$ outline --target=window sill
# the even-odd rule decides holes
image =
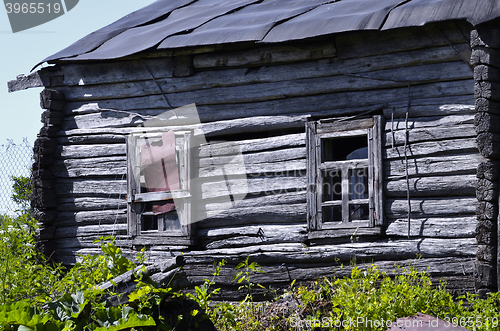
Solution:
[[[367,227],[363,228],[359,227],[360,228],[345,228],[322,230],[311,230],[308,234],[308,240],[325,239],[344,238],[348,237],[371,236],[378,236],[382,235],[382,227]]]
[[[169,245],[192,246],[197,245],[198,241],[196,237],[192,236],[183,235],[179,233],[165,231],[165,232],[152,233],[146,234],[142,234],[137,236],[132,239],[132,244],[135,245],[153,246],[158,245]]]

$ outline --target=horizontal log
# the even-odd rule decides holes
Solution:
[[[103,133],[96,135],[88,135],[64,136],[57,138],[60,145],[86,144],[125,144],[126,140],[126,135],[116,134],[110,134]]]
[[[464,115],[450,115],[439,117],[430,117],[408,118],[408,122],[407,125],[409,130],[421,128],[432,127],[450,126],[457,125],[470,124],[474,123],[474,113]],[[406,122],[405,118],[397,118],[391,121],[387,121],[385,125],[385,131],[398,130],[406,130]],[[468,106],[469,108],[473,108],[473,106]]]
[[[483,162],[485,159],[476,153],[474,154],[462,154],[446,156],[428,157],[421,157],[410,159],[408,161],[408,174],[413,177],[420,176],[452,175],[455,174],[475,174],[479,163]],[[384,161],[384,174],[389,179],[398,179],[406,177],[406,164],[404,159],[395,159],[390,161]]]
[[[195,129],[195,135],[199,135],[203,133],[206,137],[213,137],[219,135],[225,135],[274,130],[297,128],[304,128],[307,117],[307,115],[300,116],[264,116],[222,121],[204,124],[201,131],[195,126],[181,126],[177,127],[165,126],[164,130],[175,129]],[[452,127],[443,126],[438,130],[431,128],[412,129],[409,134],[409,142],[429,141],[454,138],[475,137],[476,134],[474,125],[465,124]],[[90,141],[98,141],[104,135],[117,138],[139,130],[146,132],[153,129],[147,128],[140,129],[127,127],[128,128],[84,129],[78,129],[61,131],[57,134],[65,141],[79,141],[84,139]],[[347,115],[368,110],[366,108],[351,108],[345,109],[337,115]],[[396,144],[404,144],[405,131],[395,131],[394,136]],[[390,140],[386,141],[386,145],[392,144],[392,134]],[[326,116],[332,116],[333,112],[322,113]]]
[[[475,110],[474,106],[475,98],[471,95],[468,96],[458,96],[413,100],[410,104],[410,108],[408,108],[408,102],[401,102],[389,103],[387,108],[384,111],[384,116],[388,122],[391,118],[405,118],[407,111],[409,118],[426,117],[436,116],[457,115],[474,114]]]
[[[428,217],[448,216],[456,215],[471,216],[475,215],[478,202],[476,197],[457,197],[455,198],[444,197],[440,198],[410,198],[411,206],[411,216],[419,218]],[[387,199],[384,210],[387,217],[390,218],[403,218],[407,216],[408,212],[408,203],[407,199]]]
[[[250,194],[277,194],[291,192],[298,190],[304,190],[307,184],[307,180],[305,176],[299,177],[278,176],[260,177],[238,178],[239,179],[230,178],[226,181],[212,181],[209,179],[203,179],[199,182],[192,181],[193,192],[201,192],[201,199],[208,199],[228,196],[228,189],[227,185],[229,185],[232,195],[238,196]],[[197,190],[199,186],[201,189]]]
[[[114,210],[86,211],[68,212],[59,212],[56,222],[59,227],[72,227],[76,232],[76,227],[79,227],[83,225],[110,225],[127,224],[127,209],[116,209]]]
[[[124,177],[127,172],[127,158],[124,156],[112,156],[108,157],[90,158],[80,159],[82,158],[75,159],[57,160],[52,167],[53,174],[57,177],[61,178],[70,177],[106,176],[113,176]]]
[[[120,235],[127,235],[127,224],[109,224],[89,225],[85,224],[85,221],[80,220],[79,223],[84,223],[76,226],[58,226],[53,237],[57,239],[62,238],[89,238],[90,240],[94,240],[101,236]]]
[[[72,197],[82,196],[86,197],[88,196],[99,197],[97,196],[106,197],[114,197],[118,196],[123,197],[127,195],[127,184],[126,180],[120,179],[68,179],[60,178],[56,184],[56,191],[58,195],[65,197],[72,195]]]
[[[156,95],[133,98],[103,100],[99,102],[100,109],[113,109],[135,112],[128,117],[123,117],[123,112],[110,112],[103,117],[99,114],[91,114],[75,116],[67,120],[61,127],[65,130],[79,128],[87,128],[121,125],[140,125],[140,113],[152,109],[159,109],[158,114],[173,107],[178,107],[195,102],[201,122],[209,122],[253,116],[266,116],[273,115],[314,113],[320,115],[322,111],[340,116],[349,112],[342,108],[366,107],[370,105],[380,105],[388,102],[407,101],[408,95],[407,84],[400,84],[402,87],[384,88],[376,84],[376,89],[356,91],[350,83],[344,90],[338,90],[339,86],[333,86],[331,81],[321,88],[311,89],[310,83],[297,82],[307,86],[297,86],[295,93],[286,86],[281,90],[274,91],[275,95],[271,97],[273,90],[269,91],[267,95],[262,94],[263,85],[255,89],[253,96],[244,90],[240,93],[233,88],[220,88],[219,98],[229,94],[241,96],[226,100],[221,104],[216,95],[207,92],[205,102],[199,92],[189,92],[177,94],[175,101],[169,94],[170,106],[163,97]],[[430,83],[411,86],[411,100],[468,95],[472,94],[474,82],[472,79],[454,81]],[[67,109],[77,109],[89,102],[73,102],[66,105]],[[374,79],[356,78],[357,81],[372,81]],[[312,94],[307,95],[308,91]]]
[[[384,240],[369,242],[358,242],[308,247],[298,244],[253,245],[248,247],[215,249],[207,251],[194,251],[183,254],[187,265],[195,263],[209,263],[215,259],[225,258],[230,263],[238,263],[240,259],[250,256],[250,261],[258,261],[262,264],[303,263],[311,264],[316,263],[324,263],[340,261],[351,261],[355,256],[358,261],[377,260],[390,260],[413,259],[419,256],[423,258],[463,257],[467,258],[475,257],[477,246],[475,238],[420,238],[416,239]]]
[[[309,242],[309,246],[324,245],[326,241],[328,244],[335,243],[359,241],[371,241],[375,238],[379,239],[383,234],[382,228],[377,226],[378,227],[369,227],[347,228],[341,228],[326,230],[309,231],[307,235]]]
[[[91,85],[96,85],[119,82],[128,82],[138,80],[152,80],[150,72],[154,73],[154,78],[169,78],[173,77],[173,64],[172,57],[164,57],[160,58],[144,58],[140,60],[124,61],[112,61],[104,63],[66,64],[61,67],[61,72],[64,76],[64,86],[78,86],[85,87]]]
[[[56,151],[56,157],[63,159],[90,158],[108,156],[122,156],[126,155],[126,146],[123,142],[119,144],[103,144],[81,145],[73,145],[59,146]]]
[[[335,46],[330,43],[315,43],[317,44],[286,46],[270,46],[254,49],[228,53],[215,53],[195,55],[193,59],[194,68],[200,68],[242,66],[249,66],[247,65],[259,66],[287,62],[301,61],[318,59],[332,57],[336,55]]]
[[[223,229],[227,231],[218,231],[218,229],[203,229],[197,233],[205,249],[213,249],[233,247],[239,247],[258,244],[267,244],[293,242],[305,242],[307,238],[307,227],[304,223],[297,225],[272,225],[250,226],[236,228],[234,227]]]
[[[293,191],[274,194],[260,195],[249,194],[242,200],[237,202],[235,207],[231,201],[226,201],[226,199],[222,201],[217,200],[217,199],[206,201],[202,204],[196,204],[192,207],[198,211],[217,211],[228,210],[232,208],[247,208],[267,206],[291,204],[299,204],[301,203],[306,204],[306,193],[305,189],[301,191]]]
[[[211,228],[199,229],[197,232],[197,236],[206,240],[211,239],[211,240],[234,237],[235,236],[243,236],[264,237],[272,238],[275,236],[282,236],[286,237],[288,234],[293,236],[297,233],[305,234],[307,231],[307,224],[301,223],[302,224],[279,225],[268,224],[239,226],[237,227],[233,226],[220,228]]]
[[[287,263],[262,265],[262,261],[257,256],[250,260],[259,263],[265,272],[259,275],[260,277],[258,281],[261,284],[275,284],[279,282],[283,282],[289,284],[296,278],[298,285],[301,281],[308,280],[317,280],[324,277],[332,278],[336,277],[338,278],[349,277],[354,267],[363,270],[376,266],[378,270],[385,272],[391,275],[399,274],[413,266],[419,272],[424,271],[434,277],[458,275],[471,275],[474,269],[474,262],[472,258],[431,258],[407,259],[392,261],[386,261],[366,262],[358,260],[355,264],[346,263],[347,261],[338,261],[329,264],[325,263],[309,263],[311,264],[297,263],[289,264]],[[213,271],[211,264],[189,263],[185,265],[186,274],[193,281],[198,278],[209,277]],[[233,264],[229,264],[221,269],[220,276],[215,279],[217,285],[237,285],[233,278],[235,273]]]
[[[468,237],[471,238],[475,237],[477,221],[477,217],[473,216],[468,217],[444,218],[412,218],[410,222],[410,236],[421,237],[435,237],[464,238]],[[408,234],[408,222],[406,218],[402,218],[398,219],[390,220],[386,230],[386,235],[391,236],[402,236],[406,237]]]
[[[242,163],[237,160],[231,163],[217,166],[217,167],[210,166],[200,167],[195,170],[195,176],[202,178],[210,179],[210,177],[219,176],[245,175],[246,174],[250,176],[271,176],[280,175],[284,173],[291,173],[296,176],[306,176],[306,162],[305,158],[301,160],[295,160],[280,162],[250,163]]]
[[[92,237],[72,237],[54,239],[57,243],[57,249],[69,249],[92,248],[90,249],[100,248],[100,243],[94,241],[98,238],[96,236]],[[121,235],[116,232],[115,233],[116,236],[115,243],[118,247],[130,247],[131,243],[130,239],[127,239],[126,232],[126,228],[123,235]],[[100,236],[104,236],[108,235],[113,232],[108,232],[98,235]]]
[[[409,191],[411,197],[435,197],[444,196],[448,197],[455,196],[472,196],[476,193],[477,181],[476,174],[470,175],[446,176],[409,178]],[[393,181],[388,181],[383,184],[386,197],[406,197],[407,193],[407,183],[405,179]]]
[[[71,198],[60,197],[58,200],[58,205],[57,209],[60,211],[86,211],[99,210],[122,209],[127,207],[127,203],[125,197],[123,197],[120,199],[116,198],[96,197]]]
[[[141,246],[148,247],[167,244],[169,247],[182,246],[191,246],[198,245],[198,241],[196,237],[190,236],[173,236],[171,235],[167,237],[160,235],[149,235],[145,234],[147,235],[142,235],[135,237],[131,239],[130,244],[134,246]]]
[[[336,35],[336,39],[337,55],[340,59],[366,56],[378,54],[384,54],[440,46],[449,46],[449,42],[453,44],[453,48],[457,49],[461,53],[470,53],[470,47],[464,36],[454,23],[441,22],[437,24],[431,24],[421,27],[414,27],[406,29],[389,30],[382,33],[375,31],[354,32]],[[463,31],[468,31],[471,29],[464,26]],[[470,55],[464,57],[469,59]]]
[[[466,138],[476,138],[477,135],[475,126],[471,124],[461,124],[463,125],[445,126],[436,128],[430,127],[426,128],[414,129],[409,130],[407,140],[406,137],[406,131],[402,130],[386,133],[387,138],[385,144],[387,146],[392,146],[394,141],[394,145],[404,145],[405,141],[410,144],[427,141],[440,141],[445,139]]]
[[[318,64],[326,63],[330,66],[320,67],[321,70],[329,70],[336,69],[338,74],[349,73],[354,73],[391,68],[396,68],[407,65],[424,64],[458,60],[459,58],[456,53],[448,45],[444,46],[439,46],[433,45],[426,48],[415,50],[406,50],[396,53],[371,56],[370,54],[360,59],[339,60],[332,56],[328,60],[318,61]],[[241,55],[247,56],[247,51],[243,52],[228,52],[217,54],[204,54],[194,56],[193,61],[195,68],[201,69],[218,68],[224,65],[224,68],[251,65],[256,63],[250,63],[242,62]],[[264,66],[260,67],[258,71],[254,71],[250,73],[261,75],[261,70],[268,70],[275,67],[281,72],[286,71],[290,68],[294,69],[290,71],[301,71],[302,66],[306,67],[305,72],[310,75],[318,68],[316,64],[309,61],[305,63],[298,63],[291,66],[286,65]],[[461,45],[458,47],[465,47],[465,45]],[[200,74],[204,73],[204,71],[197,73]],[[219,60],[223,57],[224,61]]]
[[[77,262],[82,262],[82,256],[87,255],[98,255],[103,253],[99,248],[78,248],[72,247],[74,248],[70,248],[58,249],[56,252],[56,256],[55,260],[62,263],[65,266],[69,266],[73,265]],[[133,250],[127,247],[122,247],[122,251],[124,256],[132,260],[134,260],[137,255],[140,251]],[[157,261],[151,262],[153,263]]]
[[[417,85],[426,82],[467,79],[472,78],[471,69],[459,59],[452,62],[448,62],[432,64],[420,64],[416,66],[395,68],[356,74],[350,74],[337,76],[335,70],[332,76],[327,77],[327,71],[318,70],[322,73],[322,76],[306,74],[302,77],[288,77],[289,74],[282,78],[283,72],[276,71],[266,79],[261,80],[255,75],[239,72],[239,80],[213,77],[212,88],[207,88],[200,84],[189,87],[184,84],[176,84],[176,80],[164,79],[137,81],[130,83],[120,83],[89,86],[75,86],[70,88],[60,87],[67,101],[91,101],[135,97],[165,93],[173,104],[177,104],[195,95],[197,96],[196,103],[202,104],[246,102],[261,100],[269,100],[279,98],[285,93],[289,96],[296,96],[323,93],[332,93],[349,89],[358,90],[365,90],[377,88],[386,88],[403,85],[396,83],[410,81]],[[158,87],[157,83],[161,85],[161,91]],[[260,89],[260,96],[256,91]],[[227,84],[233,81],[233,85]]]
[[[111,156],[121,156],[126,154],[125,136],[120,135],[116,136],[109,136],[103,135],[103,137],[97,136],[75,136],[58,139],[60,144],[72,144],[70,145],[63,145],[58,147],[56,154],[58,158],[66,159],[75,158],[85,158]],[[251,139],[236,141],[216,141],[204,146],[199,149],[193,149],[197,157],[205,157],[232,154],[235,145],[239,146],[242,153],[299,146],[305,146],[305,133],[297,133],[267,138]],[[106,143],[95,143],[99,139],[107,139]]]
[[[38,72],[34,72],[27,76],[24,75],[24,74],[16,76],[16,80],[12,80],[8,82],[8,89],[9,93],[23,90],[35,87],[44,87],[44,83]]]
[[[305,202],[300,204],[296,204],[274,205],[270,208],[266,206],[253,207],[249,208],[239,208],[223,211],[216,212],[212,211],[206,217],[200,216],[201,221],[197,222],[197,228],[200,229],[219,227],[235,226],[253,224],[291,224],[299,222],[306,222],[306,206]]]
[[[478,153],[478,149],[475,138],[466,138],[464,139],[455,139],[434,141],[409,144],[406,150],[407,157],[413,158],[419,156],[430,156],[456,153]],[[389,146],[383,150],[383,158],[387,160],[399,158],[403,158],[405,154],[405,150],[404,146],[396,146],[393,148]],[[390,132],[386,135],[390,136]],[[385,139],[391,139],[389,137]]]
[[[199,166],[204,168],[213,166],[230,165],[228,164],[240,163],[242,160],[245,164],[250,164],[269,163],[292,160],[303,159],[306,157],[306,152],[304,147],[297,147],[293,148],[284,148],[273,151],[265,151],[257,153],[244,153],[240,159],[236,154],[225,156],[215,156],[199,159]]]
[[[234,154],[233,149],[237,145],[242,153],[255,152],[259,151],[300,146],[305,146],[305,133],[295,133],[297,134],[279,135],[267,138],[251,139],[236,141],[216,141],[212,142],[208,145],[201,146],[198,152],[198,157],[206,157],[223,155]]]

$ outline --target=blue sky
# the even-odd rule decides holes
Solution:
[[[103,0],[80,0],[76,7],[64,15],[49,22],[25,31],[13,33],[5,9],[0,10],[0,113],[1,117],[0,126],[0,145],[7,143],[7,138],[20,144],[25,136],[32,145],[41,126],[40,117],[42,111],[39,105],[39,94],[42,88],[38,88],[11,93],[7,92],[7,82],[15,79],[18,74],[29,74],[34,65],[48,56],[68,46],[82,37],[124,16],[155,1],[152,0],[123,0],[119,1]]]

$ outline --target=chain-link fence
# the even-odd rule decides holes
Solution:
[[[13,202],[11,197],[13,193],[12,187],[13,183],[12,176],[24,176],[29,177],[33,160],[33,148],[29,143],[25,137],[22,143],[18,144],[15,143],[11,140],[7,139],[7,144],[0,145],[0,214],[14,214],[19,207]]]

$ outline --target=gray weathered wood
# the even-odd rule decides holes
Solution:
[[[476,194],[477,179],[475,174],[470,175],[442,176],[409,178],[409,191],[411,197],[464,196],[470,196]],[[407,183],[405,178],[400,180],[394,180],[385,182],[384,185],[385,192],[387,197],[406,197],[407,193]]]
[[[84,238],[86,237],[90,240],[94,240],[101,236],[106,236],[110,234],[119,235],[126,235],[127,231],[127,225],[122,223],[112,224],[86,225],[84,220],[78,220],[82,223],[78,226],[71,226],[67,227],[63,226],[58,227],[54,235],[54,238],[65,238],[80,237]]]
[[[475,106],[474,108],[475,98],[471,95],[468,96],[463,96],[445,97],[429,99],[420,99],[416,102],[412,102],[408,111],[408,102],[390,102],[387,108],[384,109],[384,115],[387,121],[393,118],[405,118],[407,110],[410,118],[421,117],[470,114],[475,114]]]
[[[201,121],[206,122],[242,117],[238,114],[253,116],[314,113],[325,112],[329,111],[332,115],[336,113],[340,116],[347,113],[343,108],[363,107],[387,103],[388,100],[403,101],[407,99],[407,85],[402,83],[401,87],[379,89],[381,85],[374,85],[375,90],[353,91],[353,87],[348,82],[345,88],[339,87],[330,82],[313,89],[312,84],[298,81],[295,85],[295,93],[290,87],[286,86],[279,90],[271,89],[263,94],[264,85],[256,85],[252,93],[242,85],[240,92],[233,88],[220,88],[219,100],[213,93],[217,91],[205,92],[203,97],[199,92],[188,92],[175,95],[176,99],[169,98],[172,107],[178,107],[195,102]],[[422,84],[411,87],[411,100],[466,95],[471,94],[474,82],[472,79]],[[134,98],[102,100],[99,104],[100,108],[132,111],[138,114],[145,109],[152,109],[157,108],[164,111],[169,109],[163,96],[147,96]],[[104,119],[99,113],[95,119],[89,118],[92,114],[77,116],[63,124],[63,129],[67,129],[81,127],[114,126],[117,119],[123,126],[127,123],[138,125],[140,117],[133,113],[128,119],[118,112],[114,115],[110,113]],[[88,102],[67,103],[67,109],[79,108]],[[357,81],[374,81],[360,78],[351,78]],[[311,104],[316,106],[311,110]],[[304,88],[308,88],[309,94]],[[233,111],[238,108],[238,112]]]
[[[477,221],[477,217],[473,216],[468,217],[444,218],[412,218],[411,221],[410,236],[427,237],[449,237],[456,238],[475,237]],[[390,236],[399,236],[406,237],[408,234],[408,224],[406,218],[399,218],[401,219],[390,220],[385,233]]]
[[[126,224],[126,209],[116,209],[114,210],[86,211],[68,212],[60,212],[57,217],[56,221],[59,227],[73,227],[71,231],[76,231],[77,227],[90,225],[95,225]]]
[[[307,183],[304,173],[304,176],[298,177],[287,176],[249,177],[247,179],[243,178],[229,178],[226,182],[222,177],[222,181],[217,179],[213,181],[209,180],[203,180],[200,184],[200,189],[202,199],[208,199],[227,196],[228,192],[227,185],[229,185],[231,189],[231,194],[235,195],[254,194],[278,194],[300,190],[305,190]],[[194,190],[197,190],[198,183],[194,182],[190,185],[195,186]]]
[[[344,60],[337,60],[334,56],[324,60],[317,61],[320,66],[324,63],[328,63],[330,68],[335,68],[338,74],[363,72],[391,68],[395,68],[407,65],[420,64],[450,61],[455,61],[459,59],[455,51],[451,50],[448,45],[444,46],[430,45],[429,47],[415,50],[405,50],[399,53],[376,55],[369,54],[361,59],[356,58]],[[216,54],[206,54],[194,56],[194,66],[197,68],[215,68],[223,66],[226,68],[234,66],[245,66],[239,57],[240,52]],[[294,71],[302,71],[301,67],[305,67],[304,72],[315,75],[319,73],[312,73],[317,65],[312,60],[304,63],[298,63],[291,65],[279,65],[263,67],[258,70],[273,70],[268,68],[277,68],[283,71],[290,68],[294,68]],[[223,63],[219,60],[221,56],[228,60]],[[461,49],[465,49],[467,45],[457,45]],[[261,71],[254,71],[253,74],[261,75]]]
[[[67,64],[62,67],[62,72],[64,76],[64,86],[86,86],[100,84],[146,80],[152,80],[149,70],[154,73],[155,78],[169,78],[173,76],[173,65],[171,57],[161,57],[163,58],[134,60],[130,61],[109,61],[105,63],[89,63],[81,64],[77,63],[71,64]]]
[[[306,218],[306,205],[302,203],[298,204],[274,205],[271,210],[268,206],[261,206],[257,207],[232,209],[227,211],[211,212],[206,216],[209,216],[196,224],[199,229],[218,227],[222,227],[253,224],[285,224],[296,223],[301,221],[305,222]]]
[[[300,146],[305,146],[305,133],[296,133],[298,134],[278,135],[273,137],[256,139],[252,139],[237,141],[214,141],[209,143],[211,144],[200,147],[198,157],[205,157],[222,155],[233,154],[232,149],[227,148],[229,147],[233,148],[235,144],[239,145],[240,149],[242,153],[253,152],[265,150],[282,148]]]
[[[474,112],[469,115],[450,115],[438,117],[426,117],[412,118],[408,118],[408,128],[411,130],[420,128],[431,127],[453,126],[456,125],[470,124],[474,123]],[[397,118],[390,121],[388,120],[385,125],[385,131],[396,130],[406,130],[406,122],[405,118]]]
[[[58,138],[58,142],[63,145],[76,144],[125,144],[126,139],[126,135],[114,134],[108,134],[104,133],[97,135],[86,135],[78,136],[80,135],[70,136],[63,136]]]
[[[447,198],[442,197],[440,198],[411,198],[411,216],[420,218],[425,217],[432,217],[458,215],[466,215],[470,216],[475,215],[478,202],[476,197],[465,197]],[[387,218],[401,218],[406,217],[408,210],[408,201],[405,199],[387,199],[385,206],[385,210]]]
[[[243,175],[260,176],[271,176],[278,175],[289,172],[293,173],[296,175],[306,175],[306,160],[305,159],[279,162],[249,163],[245,162],[244,167],[240,162],[236,162],[225,164],[214,169],[211,165],[198,168],[195,172],[198,178],[207,178],[217,176]]]
[[[58,200],[58,205],[57,209],[60,211],[82,211],[120,209],[126,208],[127,203],[125,197],[123,197],[120,199],[116,198],[98,197],[69,198],[61,197]]]
[[[16,76],[16,80],[12,80],[8,82],[8,89],[9,93],[36,87],[43,87],[44,85],[40,76],[38,72],[34,72],[27,76],[24,75],[24,74]]]
[[[76,177],[99,176],[120,176],[125,177],[127,168],[125,156],[109,156],[111,157],[106,157],[78,159],[69,159],[56,161],[52,167],[54,175],[61,178],[64,177]]]
[[[484,158],[476,153],[472,154],[462,154],[446,156],[426,157],[420,157],[409,160],[408,172],[410,176],[418,176],[464,174],[475,174],[479,163],[484,161]],[[384,162],[384,173],[387,179],[397,179],[405,177],[405,161],[402,159],[397,159]]]
[[[448,42],[451,42],[456,49],[465,54],[469,52],[469,56],[465,55],[465,59],[470,57],[470,47],[461,32],[454,26],[450,26],[451,23],[438,23],[439,30],[432,24],[417,28],[399,29],[382,33],[367,31],[363,34],[355,33],[338,34],[336,37],[337,56],[342,59],[346,58],[359,57],[378,54],[384,54],[438,46],[449,46]]]
[[[225,201],[219,201],[215,200],[205,201],[203,205],[195,204],[194,208],[197,208],[198,211],[215,211],[228,210],[232,208],[246,208],[253,207],[292,204],[299,204],[301,203],[306,204],[306,196],[305,190],[300,191],[294,191],[275,194],[263,195],[248,194],[242,201],[237,202],[236,206],[233,206],[232,202],[224,200]]]
[[[197,233],[206,249],[214,249],[228,247],[239,247],[248,245],[261,244],[265,245],[267,244],[291,242],[304,242],[307,238],[307,227],[305,224],[291,225],[264,225],[258,226],[231,227],[222,229],[203,229]]]
[[[203,88],[203,87],[196,89],[197,103],[201,104],[242,102],[258,100],[275,99],[281,97],[283,92],[290,96],[305,95],[320,93],[331,93],[349,88],[356,90],[363,90],[377,88],[386,88],[402,85],[395,81],[409,81],[418,83],[466,79],[471,78],[471,70],[461,60],[453,62],[448,62],[380,70],[367,73],[326,77],[314,77],[308,76],[300,78],[267,80],[268,82],[256,79],[249,81],[253,75],[245,75],[249,78],[242,78],[243,82],[231,80],[227,80],[223,87]],[[132,84],[126,83],[107,84],[91,86],[77,86],[69,88],[60,88],[68,101],[74,101],[85,100],[90,101],[143,96],[165,93],[170,101],[175,103],[187,99],[182,95],[192,96],[194,88],[188,88],[184,91],[177,89],[177,84],[173,84],[171,79],[156,79],[162,88],[160,90],[155,82],[151,79],[143,81],[136,81]],[[229,86],[228,81],[234,81],[234,86]],[[229,96],[229,91],[233,91],[234,96]],[[225,81],[220,76],[217,81]],[[260,89],[260,96],[255,92]],[[276,72],[273,77],[280,76]]]
[[[194,64],[195,68],[200,68],[221,67],[232,66],[265,65],[277,63],[310,60],[322,58],[326,58],[335,56],[335,46],[331,43],[320,43],[309,46],[279,46],[263,47],[259,49],[248,50],[231,53],[207,54],[196,55],[194,58]]]
[[[409,130],[407,142],[411,145],[415,143],[427,141],[438,141],[446,139],[463,138],[475,138],[477,135],[474,125],[468,124],[462,124],[464,125],[444,126],[437,128],[432,127]],[[387,146],[392,146],[394,140],[394,145],[404,145],[406,135],[405,130],[401,130],[397,131],[394,131],[394,135],[391,131],[386,132],[385,144]]]
[[[476,114],[475,121],[476,129],[477,133],[482,133],[486,132],[495,133],[500,133],[500,129],[498,124],[500,123],[500,116],[498,115],[485,112],[479,112]]]
[[[497,60],[500,54],[500,50],[493,48],[478,47],[472,50],[471,59],[471,63],[474,65],[478,65],[483,64],[492,66],[500,68],[500,61]]]
[[[407,145],[407,154],[409,157],[426,156],[430,156],[455,153],[463,153],[467,152],[471,153],[478,152],[478,147],[474,138],[466,138],[464,139],[457,139],[443,140],[428,142],[415,143]],[[388,159],[403,158],[404,156],[404,146],[396,146],[393,148],[389,146],[383,151],[384,159],[390,160]]]
[[[127,184],[126,180],[121,179],[121,175],[119,178],[111,179],[103,179],[99,180],[95,179],[59,179],[56,185],[56,190],[57,194],[66,197],[70,195],[77,196],[102,196],[107,197],[118,196],[125,197],[127,193]]]
[[[475,238],[416,238],[418,239],[383,240],[368,242],[358,242],[307,247],[300,244],[255,245],[246,247],[218,249],[207,251],[193,251],[188,254],[184,254],[185,260],[187,264],[213,261],[214,258],[224,258],[230,263],[235,262],[247,256],[254,260],[258,260],[267,264],[274,263],[278,264],[285,263],[324,263],[338,261],[349,261],[355,256],[360,260],[371,260],[375,257],[382,260],[395,259],[399,260],[416,258],[418,254],[424,258],[431,257],[475,257],[477,244]]]
[[[124,143],[122,144],[103,144],[81,145],[73,145],[59,146],[56,153],[58,158],[65,159],[90,158],[96,157],[111,156],[121,156],[126,155],[126,147]]]
[[[474,91],[476,99],[483,98],[498,101],[500,101],[500,96],[499,98],[498,94],[500,90],[500,84],[497,82],[479,81],[475,83],[475,86]]]

